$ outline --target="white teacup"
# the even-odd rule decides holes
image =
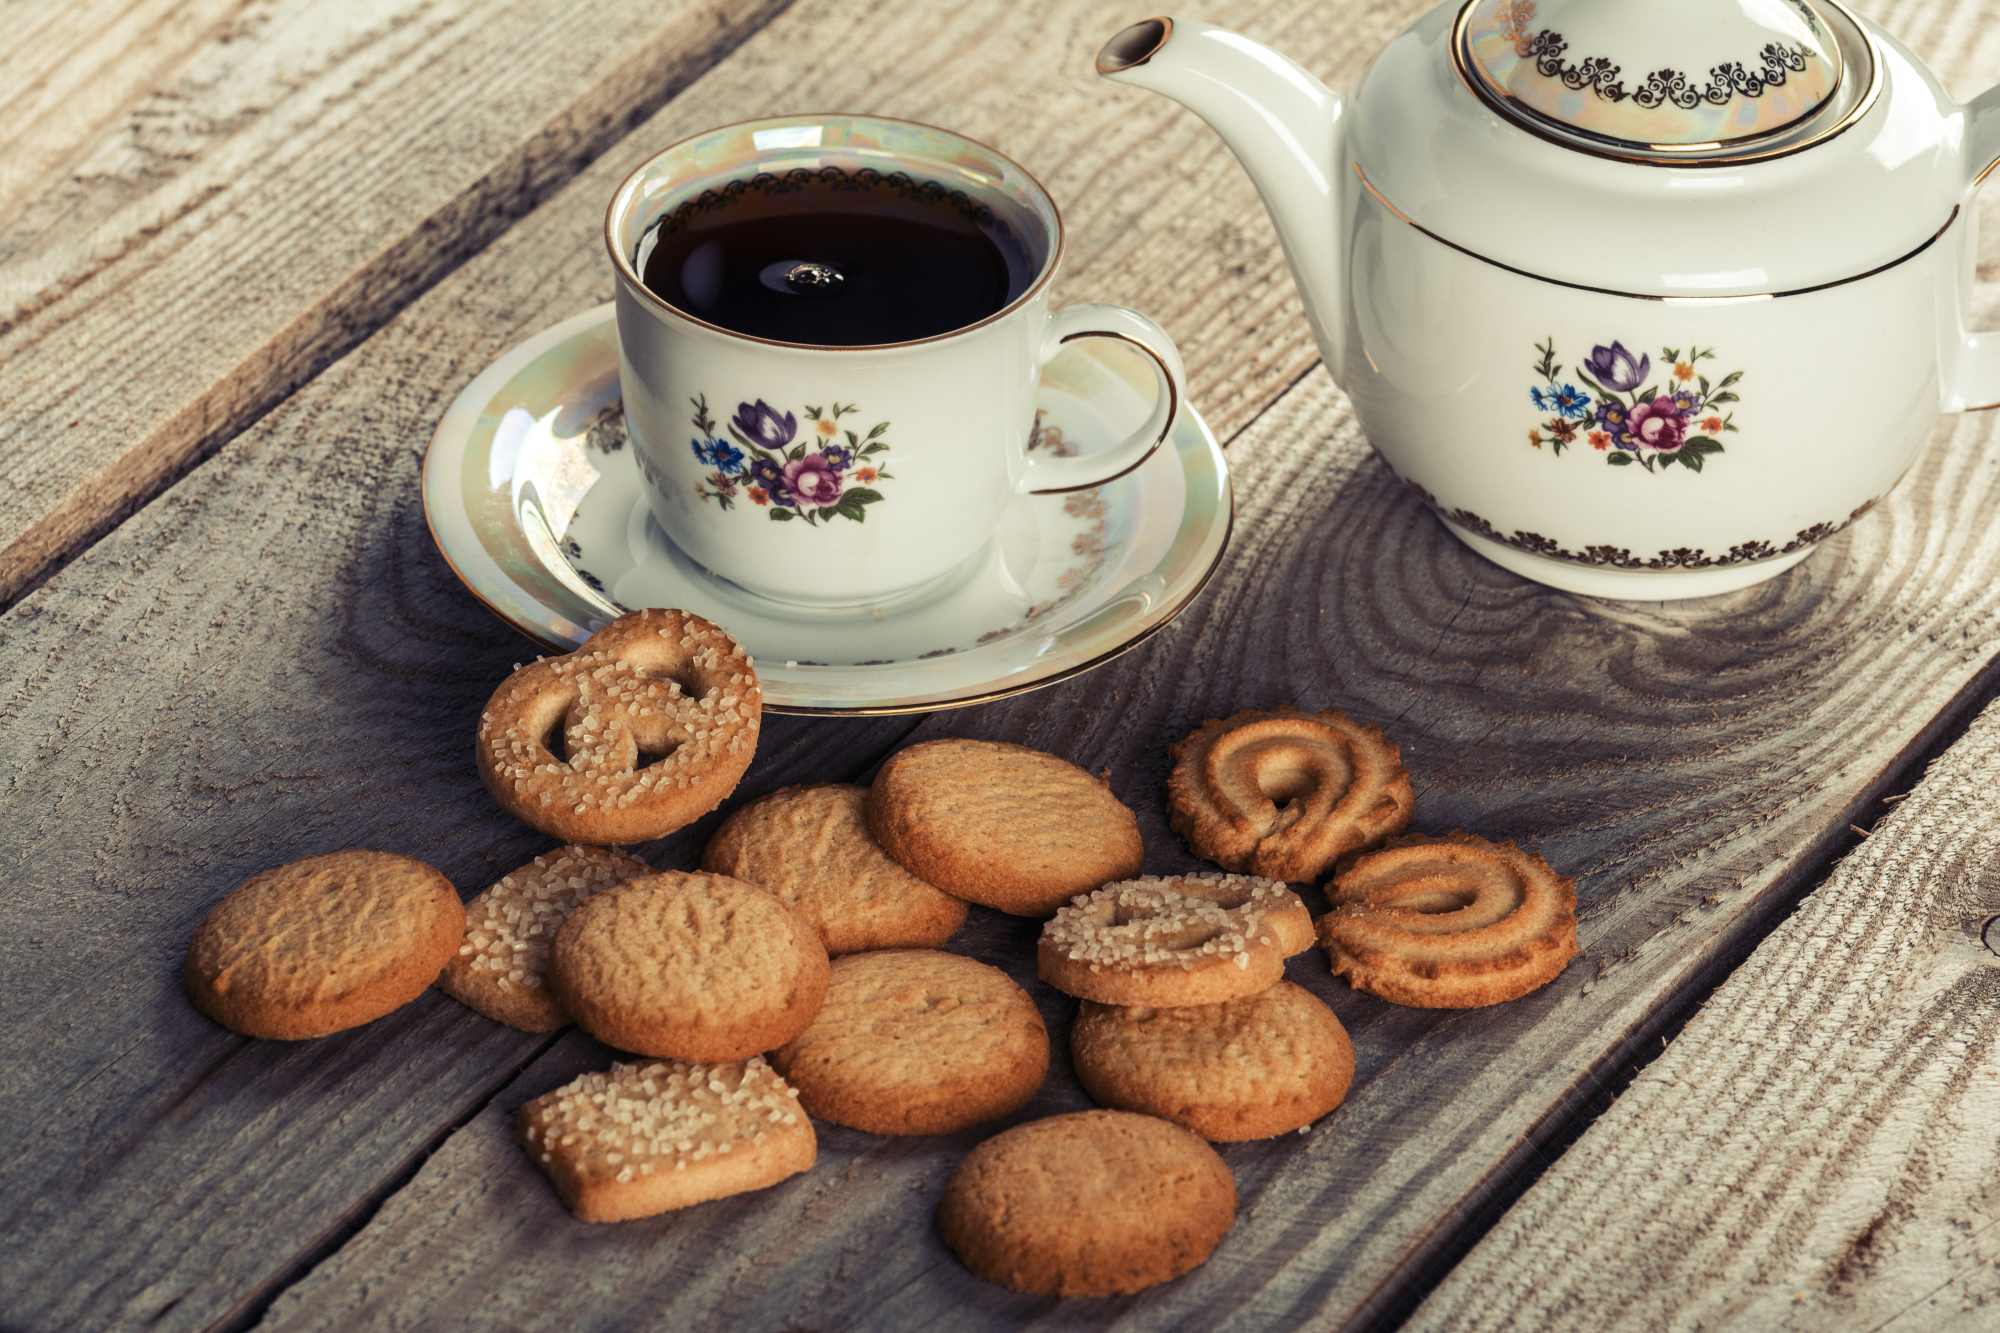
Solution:
[[[812,607],[879,602],[943,577],[969,561],[989,541],[1013,496],[1090,488],[1139,467],[1165,439],[1182,393],[1182,361],[1170,338],[1152,320],[1120,306],[1080,305],[1051,311],[1047,292],[1064,246],[1060,214],[1042,186],[1019,165],[981,144],[927,125],[859,115],[776,117],[715,129],[672,146],[637,168],[617,190],[606,216],[606,240],[617,275],[616,306],[624,413],[656,516],[665,533],[697,563],[763,597]],[[913,341],[857,347],[788,343],[733,332],[673,306],[644,286],[640,256],[652,227],[677,209],[710,206],[729,193],[778,185],[797,172],[902,173],[922,187],[931,182],[999,215],[1027,247],[1035,276],[1009,305],[967,327]],[[1115,449],[1067,459],[1028,453],[1041,369],[1066,343],[1086,336],[1120,339],[1148,353],[1156,368],[1159,396],[1148,421]]]

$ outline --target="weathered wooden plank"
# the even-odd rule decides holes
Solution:
[[[13,4],[4,9],[9,30],[6,84],[0,84],[0,208],[10,220],[26,201],[51,188],[92,141],[136,99],[153,90],[244,7],[246,0],[80,0],[60,5]]]
[[[1419,1309],[1411,1327],[1455,1330],[1568,1327],[1604,1329],[1994,1327],[2000,1313],[2000,1207],[1991,1188],[2000,1170],[2000,923],[1983,944],[1980,930],[2000,912],[2000,827],[1992,816],[2000,786],[2000,703],[1929,769],[1922,782],[1709,1000],[1672,1044],[1492,1230]]]
[[[1137,303],[1186,336],[1217,418],[1241,424],[1311,360],[1303,324],[1287,310],[1279,337],[1249,336],[1290,295],[1274,240],[1241,176],[1205,130],[1164,102],[1106,89],[1087,72],[1093,41],[1125,16],[1114,3],[1048,17],[982,8],[943,12],[908,0],[892,5],[819,4],[784,17],[480,255],[0,618],[1,807],[0,874],[36,912],[23,930],[0,934],[0,972],[26,1000],[0,1037],[0,1276],[9,1318],[35,1325],[200,1324],[257,1310],[275,1286],[333,1242],[545,1043],[496,1031],[439,997],[358,1033],[299,1048],[239,1041],[204,1023],[180,998],[176,973],[187,935],[208,905],[243,875],[272,861],[349,844],[427,855],[469,892],[540,845],[491,809],[469,766],[469,727],[486,693],[525,648],[462,593],[430,548],[417,502],[416,455],[449,398],[479,366],[520,337],[609,295],[597,229],[611,186],[639,157],[692,130],[793,102],[804,52],[821,52],[842,101],[959,125],[1027,161],[1061,195],[1072,230],[1069,294]],[[774,724],[746,791],[863,768],[915,724]],[[1223,17],[1324,52],[1365,38],[1327,32],[1310,0],[1238,5]],[[960,95],[997,62],[1014,71],[1001,89]],[[653,852],[685,859],[689,838]]]
[[[623,0],[592,6],[363,0],[335,5],[272,0],[253,5],[142,96],[130,85],[164,63],[145,23],[120,20],[132,39],[100,63],[130,62],[131,78],[95,69],[96,44],[7,100],[33,103],[36,90],[57,79],[58,115],[72,69],[132,101],[80,158],[61,146],[63,124],[48,127],[55,146],[29,152],[24,170],[45,171],[52,157],[68,166],[9,210],[0,235],[0,454],[9,460],[9,484],[0,494],[0,606],[117,521],[493,236],[778,8],[784,0]],[[190,20],[160,20],[173,35]]]
[[[1357,1086],[1347,1106],[1304,1138],[1225,1149],[1245,1201],[1235,1232],[1197,1275],[1136,1300],[1070,1306],[1015,1298],[967,1277],[932,1235],[930,1213],[944,1176],[978,1134],[900,1142],[829,1129],[816,1170],[765,1195],[609,1231],[572,1222],[506,1135],[514,1108],[606,1054],[572,1035],[447,1141],[369,1226],[272,1307],[272,1326],[351,1329],[419,1323],[475,1301],[499,1323],[526,1325],[553,1317],[610,1323],[641,1308],[668,1322],[725,1316],[746,1326],[996,1327],[1020,1323],[1259,1328],[1365,1324],[1391,1307],[1402,1282],[1668,1000],[1790,891],[1882,776],[1992,658],[2000,636],[2000,534],[1978,520],[2000,497],[1993,421],[1967,419],[1877,515],[1796,572],[1744,595],[1664,608],[1592,603],[1521,583],[1463,552],[1368,455],[1339,396],[1318,370],[1235,439],[1239,545],[1203,600],[1145,651],[1061,689],[926,723],[917,733],[1003,737],[1051,748],[1100,769],[1140,812],[1152,870],[1195,865],[1165,826],[1165,746],[1202,718],[1251,704],[1340,705],[1387,726],[1402,741],[1417,782],[1419,828],[1469,827],[1532,844],[1581,877],[1583,958],[1545,992],[1489,1011],[1446,1014],[1400,1009],[1345,990],[1317,952],[1294,961],[1289,974],[1336,1006],[1358,1046]],[[1069,1007],[1031,977],[1033,927],[978,913],[959,945],[1008,967],[1041,998],[1060,1038]],[[1029,1116],[1085,1105],[1061,1060]]]

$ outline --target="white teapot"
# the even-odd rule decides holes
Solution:
[[[2000,407],[2000,335],[1967,329],[1975,248],[1973,192],[2000,163],[2000,87],[1962,106],[1894,38],[1828,0],[1448,0],[1383,49],[1348,99],[1260,44],[1196,21],[1154,17],[1114,35],[1097,57],[1101,75],[1173,96],[1211,124],[1241,159],[1274,217],[1324,359],[1379,453],[1464,542],[1495,562],[1541,583],[1598,596],[1664,600],[1729,591],[1776,575],[1863,514],[1909,469],[1942,413]]]

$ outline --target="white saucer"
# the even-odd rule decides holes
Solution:
[[[861,715],[942,709],[995,699],[1058,681],[1100,665],[1166,624],[1199,594],[1227,546],[1233,510],[1226,464],[1212,433],[1184,402],[1167,444],[1137,471],[1091,491],[1014,500],[993,543],[965,567],[896,602],[861,609],[807,610],[762,599],[698,567],[662,534],[644,501],[620,415],[613,309],[609,303],[559,324],[511,349],[475,378],[448,408],[425,456],[422,488],[427,523],[444,558],[468,589],[501,618],[554,651],[567,651],[627,609],[669,605],[694,611],[728,628],[755,658],[768,710],[781,713]],[[1069,349],[1044,371],[1035,447],[1087,453],[1114,444],[1146,416],[1153,384],[1145,362],[1106,339]]]

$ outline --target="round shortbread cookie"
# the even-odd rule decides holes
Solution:
[[[549,964],[549,980],[559,1004],[585,1029],[608,1045],[642,1054],[692,1061],[736,1061],[780,1047],[804,1030],[820,1008],[828,979],[828,960],[815,931],[771,893],[728,877],[705,873],[664,872],[629,881],[581,903],[557,933]]]
[[[1011,1113],[1030,1099],[1042,1084],[1051,1056],[1046,1028],[1032,999],[1001,970],[959,955],[927,949],[860,953],[834,960],[824,1006],[804,1033],[774,1054],[773,1062],[798,1089],[803,1105],[815,1118],[882,1135],[948,1134]]]
[[[886,854],[868,831],[865,813],[867,788],[839,784],[785,787],[734,811],[712,837],[703,856],[703,867],[770,890],[817,926],[828,953],[837,955],[875,949],[935,947],[944,944],[966,919],[967,904],[909,873]]]
[[[1334,971],[1355,987],[1401,1005],[1430,1008],[1474,1008],[1520,997],[1552,981],[1578,952],[1575,885],[1539,856],[1510,844],[1496,844],[1466,832],[1403,839],[1347,862],[1326,889],[1334,909],[1319,919],[1318,929]]]
[[[955,896],[1016,915],[1045,916],[1073,895],[1138,872],[1143,851],[1136,816],[1111,791],[1107,782],[1054,755],[1008,743],[946,738],[907,747],[888,758],[868,792],[867,813],[870,832],[889,855],[913,874]]]
[[[1340,1106],[1355,1074],[1351,1040],[1333,1011],[1302,987],[1283,981],[1260,993],[1220,1004],[1159,1009],[1111,1006],[1085,1001],[1071,1032],[1071,1050],[1077,1078],[1092,1098],[1104,1106],[1161,1116],[1218,1143],[1267,1138],[1303,1128]]]
[[[1105,886],[1063,907],[1045,926],[1038,945],[1038,973],[1044,981],[1074,996],[1107,1004],[1165,1007],[1214,1004],[1266,990],[1282,978],[1285,958],[1310,946],[1314,938],[1310,916],[1298,896],[1276,881],[1247,876],[1204,874],[1129,880]]]
[[[189,942],[184,981],[194,1004],[213,1021],[250,1036],[285,1039],[317,1037],[355,1027],[381,1017],[417,997],[438,977],[460,944],[467,918],[454,888],[440,872],[417,859],[384,852],[344,851],[295,861],[252,876],[213,908]]]
[[[439,982],[441,988],[486,1017],[528,1032],[552,1032],[570,1021],[546,985],[547,961],[555,933],[578,904],[599,892],[636,877],[651,874],[651,867],[629,855],[601,848],[565,846],[541,855],[503,877],[468,903],[466,936]]]
[[[797,1107],[797,1094],[759,1056],[745,1063],[707,1065],[670,1061],[614,1065],[610,1071],[587,1074],[521,1107],[518,1124],[523,1144],[577,1217],[588,1222],[622,1222],[769,1186],[812,1167],[817,1139],[808,1116]]]
[[[1119,1111],[1098,1110],[1065,1114],[1013,1127],[977,1145],[948,1179],[938,1211],[938,1226],[945,1242],[974,1275],[1024,1293],[1069,1297],[1111,1296],[1137,1292],[1190,1272],[1206,1260],[1234,1222],[1237,1192],[1229,1169],[1212,1147],[1196,1135],[1162,1119]]]
[[[1167,782],[1172,823],[1197,853],[1229,869],[1296,883],[1317,880],[1344,853],[1375,844],[1408,824],[1414,795],[1398,749],[1378,728],[1360,723],[1335,710],[1312,712],[1285,708],[1265,711],[1250,710],[1207,722],[1171,747],[1175,763]]]
[[[622,616],[594,634],[575,652],[522,666],[500,685],[482,712],[475,742],[479,773],[495,800],[514,817],[563,841],[595,845],[634,843],[664,836],[712,811],[736,786],[754,753],[761,720],[761,692],[749,657],[728,634],[704,618],[679,610],[648,610]]]

